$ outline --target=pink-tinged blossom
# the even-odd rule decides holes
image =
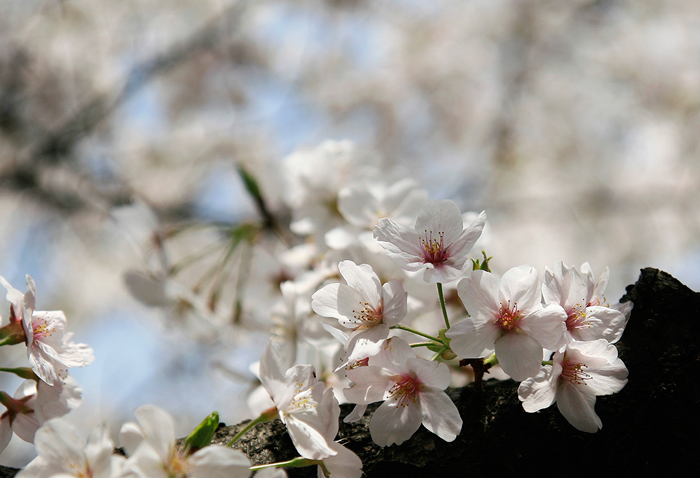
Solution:
[[[581,273],[585,280],[587,285],[587,306],[601,306],[610,307],[621,312],[625,318],[625,325],[630,316],[633,305],[631,301],[609,305],[604,295],[609,279],[609,269],[607,266],[601,276],[596,280],[589,262],[584,262],[581,267]]]
[[[416,220],[415,228],[406,227],[386,218],[380,219],[374,230],[374,236],[385,249],[388,255],[402,268],[409,271],[425,270],[423,278],[426,282],[440,283],[449,282],[461,276],[468,254],[482,233],[487,215],[483,211],[472,224],[465,229],[459,208],[454,202],[447,200],[431,200],[421,210]]]
[[[613,394],[621,390],[627,382],[628,372],[623,362],[618,358],[617,349],[603,339],[590,342],[573,342],[568,344],[553,356],[553,364],[543,366],[538,374],[522,382],[519,387],[518,394],[525,411],[532,413],[548,407],[556,401],[561,414],[577,429],[586,432],[597,432],[602,426],[602,422],[595,412],[594,408],[596,396]]]
[[[375,350],[364,350],[364,357],[378,353],[381,341],[389,337],[390,327],[396,325],[405,317],[407,309],[407,294],[399,280],[391,280],[383,285],[371,266],[365,264],[359,265],[347,260],[339,263],[339,271],[347,284],[336,283],[327,285],[313,294],[311,306],[316,313],[322,316],[338,319],[340,325],[351,331],[344,344],[347,352],[342,362],[347,362],[357,344],[361,344],[364,349],[374,346]]]
[[[14,433],[23,440],[33,444],[36,430],[48,420],[63,416],[80,404],[82,391],[77,385],[74,379],[63,370],[59,370],[60,382],[52,387],[41,381],[29,380],[24,381],[17,390],[13,398],[0,391],[0,402],[6,407],[6,411],[0,415],[0,453],[6,447]]]
[[[228,447],[213,445],[207,446],[190,455],[177,445],[173,418],[165,411],[153,405],[144,405],[134,411],[138,423],[130,422],[123,425],[120,432],[120,442],[128,454],[127,468],[140,478],[244,478],[250,475],[250,462],[243,453]]]
[[[461,358],[475,358],[488,356],[495,352],[498,360],[504,371],[516,381],[521,381],[536,374],[539,370],[544,348],[555,350],[564,344],[566,312],[560,305],[541,306],[541,290],[536,270],[529,266],[520,266],[507,271],[500,280],[489,272],[478,270],[458,283],[458,294],[471,316],[453,325],[445,335],[451,339],[450,347]]]
[[[66,478],[70,477],[83,478],[117,478],[130,476],[122,473],[126,458],[114,454],[114,444],[109,436],[107,425],[103,422],[90,432],[86,445],[75,428],[66,422],[57,418],[47,422],[36,432],[35,443],[38,456],[17,474],[17,478]]]
[[[330,425],[331,415],[331,401],[335,400],[331,389],[325,391],[325,384],[317,380],[314,368],[310,365],[297,365],[288,369],[273,342],[269,342],[260,362],[260,380],[277,408],[281,420],[285,424],[295,446],[301,456],[315,461],[337,454],[326,438],[326,432]]]
[[[566,340],[592,341],[602,338],[611,343],[617,342],[623,333],[626,321],[624,314],[601,301],[603,294],[597,295],[595,286],[592,280],[592,274],[585,277],[573,266],[569,267],[558,261],[552,269],[546,268],[542,290],[545,304],[561,305],[567,314],[566,325]]]
[[[445,364],[417,358],[407,343],[395,337],[385,342],[384,349],[380,354],[369,358],[369,365],[348,370],[348,377],[355,383],[349,388],[344,390],[346,398],[353,403],[367,404],[379,401],[385,401],[374,413],[370,422],[370,431],[373,441],[381,446],[403,443],[415,433],[422,423],[426,428],[446,441],[453,441],[461,430],[462,420],[456,407],[444,391],[451,382],[450,372]]]
[[[21,310],[21,317],[30,364],[34,372],[49,385],[54,385],[60,381],[56,370],[62,368],[80,367],[90,364],[94,359],[92,350],[88,345],[71,342],[72,333],[65,333],[67,320],[62,311],[35,311],[36,286],[32,278],[27,274],[27,292],[23,295],[9,284],[4,278],[0,277],[0,282],[7,290],[7,298],[11,304],[12,316]]]

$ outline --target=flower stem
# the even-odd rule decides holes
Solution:
[[[434,345],[434,342],[422,342],[418,343],[410,344],[410,347],[414,348],[421,347],[425,347],[429,346]]]
[[[395,325],[397,326],[392,326],[391,329],[399,329],[407,331],[418,335],[429,339],[433,341],[438,343],[442,343],[442,342],[439,338],[435,337],[429,335],[411,328],[401,325]]]
[[[256,466],[250,467],[250,471],[256,471],[268,468],[300,467],[304,467],[316,465],[320,464],[322,462],[319,460],[312,460],[305,458],[301,457],[297,457],[293,459],[283,462],[279,462]]]
[[[265,411],[257,418],[252,421],[247,425],[238,433],[234,436],[232,440],[228,442],[226,446],[231,446],[242,436],[248,431],[257,425],[263,423],[270,421],[277,417],[277,411],[276,407],[272,407]]]
[[[442,310],[445,323],[447,329],[449,329],[450,325],[447,313],[445,301],[443,291],[442,283],[437,282],[437,285],[438,293]]]

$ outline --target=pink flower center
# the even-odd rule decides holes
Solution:
[[[437,238],[433,238],[433,231],[424,230],[424,236],[418,236],[423,249],[423,259],[425,263],[429,263],[438,264],[446,261],[448,257],[447,249],[444,245],[444,232],[438,232]]]
[[[391,397],[397,400],[399,407],[407,407],[411,402],[415,404],[418,399],[418,394],[424,387],[418,378],[410,374],[402,374],[394,377],[394,384],[389,391]]]
[[[49,325],[47,319],[43,317],[35,319],[32,323],[33,335],[33,340],[40,340],[44,338],[52,335],[57,330],[54,328],[49,328]]]
[[[588,385],[584,382],[592,377],[583,370],[588,366],[585,364],[572,361],[567,361],[562,364],[562,372],[560,376],[560,380],[580,385]]]
[[[358,325],[354,330],[370,328],[381,323],[383,318],[382,313],[382,308],[381,304],[376,310],[369,302],[360,302],[361,310],[354,310],[352,312],[355,320]]]
[[[510,302],[509,300],[507,306],[504,306],[501,302],[499,310],[499,314],[497,317],[496,323],[503,331],[507,332],[518,328],[521,317],[518,310],[517,303],[515,303],[511,309]]]

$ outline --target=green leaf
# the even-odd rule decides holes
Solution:
[[[190,434],[185,440],[184,444],[187,454],[191,454],[209,445],[218,426],[219,422],[219,417],[218,412],[214,411],[199,424]]]

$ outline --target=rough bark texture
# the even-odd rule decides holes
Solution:
[[[368,429],[370,413],[360,422],[341,425],[339,437],[363,460],[366,477],[407,476],[415,477],[504,475],[509,472],[608,476],[614,474],[652,476],[658,473],[664,476],[683,471],[697,454],[693,438],[700,419],[698,408],[700,397],[700,357],[697,334],[692,325],[700,319],[700,296],[666,273],[649,268],[643,270],[637,284],[629,286],[621,301],[633,301],[635,305],[628,326],[618,346],[619,352],[629,371],[629,384],[614,396],[599,397],[595,408],[605,426],[596,434],[578,432],[561,415],[555,406],[533,414],[525,413],[517,397],[517,383],[510,381],[486,381],[483,393],[476,391],[472,385],[448,391],[464,419],[461,435],[452,443],[446,443],[422,427],[410,440],[400,446],[381,448],[372,443]],[[282,423],[274,420],[251,431],[236,444],[256,464],[287,460],[297,455]],[[214,438],[214,443],[226,443],[244,424],[220,428]],[[315,467],[288,470],[291,477],[316,477]],[[0,478],[15,476],[12,470],[0,469]],[[350,412],[351,406],[343,406],[341,417]]]

